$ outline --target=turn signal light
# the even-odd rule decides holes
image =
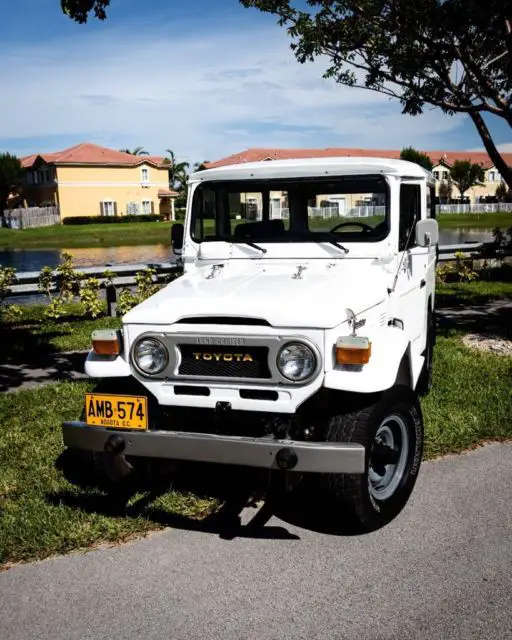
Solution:
[[[114,330],[98,330],[93,332],[92,337],[93,350],[97,355],[108,356],[118,356],[121,352],[121,345],[118,332]]]
[[[368,338],[353,336],[338,338],[336,345],[336,363],[342,365],[363,365],[369,362],[371,355],[371,343]]]

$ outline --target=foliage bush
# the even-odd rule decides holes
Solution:
[[[96,278],[87,278],[80,283],[80,288],[79,295],[81,303],[87,316],[94,319],[100,316],[103,312],[104,306],[99,297],[100,281]]]
[[[2,318],[8,320],[14,320],[21,315],[21,310],[19,306],[12,304],[4,304],[5,299],[11,294],[11,288],[17,281],[15,268],[5,267],[0,269],[0,313]]]
[[[156,222],[164,219],[164,216],[157,214],[146,214],[144,215],[105,216],[84,216],[68,217],[63,220],[63,225],[71,226],[75,225],[98,224],[126,223],[137,222]]]
[[[49,303],[45,313],[48,318],[55,319],[62,317],[65,313],[65,305],[71,302],[75,296],[80,295],[80,281],[83,277],[83,274],[74,270],[73,263],[73,255],[67,252],[62,252],[61,262],[54,271],[49,267],[44,267],[40,272],[38,285],[40,291],[48,297]]]
[[[455,262],[446,263],[437,266],[436,272],[437,282],[444,283],[451,281],[457,281],[461,283],[467,283],[478,279],[479,277],[477,272],[473,270],[472,258],[467,258],[463,252],[455,252]]]
[[[153,281],[156,274],[155,270],[151,268],[146,268],[136,274],[135,279],[137,288],[134,293],[129,288],[124,288],[118,296],[117,307],[117,314],[121,316],[125,314],[134,307],[153,295],[159,290],[160,286]]]

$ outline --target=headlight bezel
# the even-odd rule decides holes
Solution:
[[[131,349],[131,363],[140,374],[148,378],[156,378],[161,377],[168,367],[169,365],[170,354],[168,349],[164,342],[154,335],[141,335],[134,343]],[[150,342],[158,345],[163,351],[164,357],[163,366],[156,371],[150,372],[141,367],[136,357],[137,348],[144,342]]]
[[[316,349],[312,345],[300,340],[289,340],[282,345],[277,352],[276,361],[276,367],[280,376],[290,383],[295,385],[306,384],[314,379],[317,375],[320,362],[319,355]],[[300,378],[291,377],[284,372],[280,364],[281,357],[284,351],[293,346],[299,347],[308,351],[312,359],[312,366],[309,373],[305,376]]]

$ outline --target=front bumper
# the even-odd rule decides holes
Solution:
[[[131,432],[90,427],[82,422],[67,422],[63,424],[63,442],[67,447],[103,452],[108,441],[114,437],[122,455],[215,463],[273,469],[284,469],[297,472],[360,474],[365,472],[365,448],[359,444],[279,440],[267,437],[263,438],[239,437],[198,433],[163,431]]]

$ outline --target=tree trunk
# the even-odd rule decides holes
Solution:
[[[475,125],[487,152],[496,168],[499,172],[510,189],[512,189],[512,167],[509,167],[494,144],[487,126],[482,116],[479,112],[470,112],[469,114]]]

